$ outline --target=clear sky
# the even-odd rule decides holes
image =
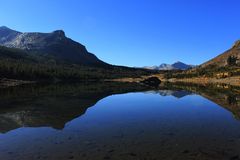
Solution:
[[[67,36],[85,45],[89,51],[93,53],[106,62],[113,64],[132,66],[158,65],[162,63],[172,63],[176,61],[182,61],[191,64],[199,64],[221,53],[232,46],[234,41],[240,38],[240,14],[239,10],[240,4],[240,0],[0,0],[0,25],[4,25],[10,28],[24,32],[30,31],[49,32],[59,29],[64,30]]]

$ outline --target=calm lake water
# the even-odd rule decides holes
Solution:
[[[0,160],[33,160],[38,159],[63,160],[67,159],[92,160],[105,160],[109,159],[124,160],[176,160],[180,159],[185,160],[191,159],[198,160],[235,160],[240,159],[240,122],[239,120],[240,106],[238,90],[220,90],[206,89],[206,87],[193,86],[181,87],[177,86],[153,88],[149,88],[144,86],[113,84],[100,84],[62,85],[21,87],[0,90]]]

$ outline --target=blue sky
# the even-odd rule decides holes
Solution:
[[[64,30],[67,36],[85,45],[89,51],[93,53],[106,62],[113,64],[132,66],[136,66],[157,65],[163,63],[172,63],[176,61],[182,61],[191,64],[199,64],[218,55],[230,47],[238,39],[240,39],[240,14],[239,10],[240,0],[37,0],[0,0],[0,25],[4,25],[14,29],[25,32],[29,31],[50,32],[54,30],[60,29]]]

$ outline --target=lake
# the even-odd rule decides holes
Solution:
[[[166,85],[153,88],[136,84],[102,83],[96,84],[83,84],[65,85],[67,84],[41,86],[35,85],[1,89],[0,94],[0,159],[7,160],[33,160],[37,159],[56,160],[75,159],[88,160],[105,160],[109,159],[124,160],[166,160],[179,159],[186,160],[190,159],[199,160],[235,160],[240,159],[240,93],[238,89],[221,86],[214,87],[181,85]]]

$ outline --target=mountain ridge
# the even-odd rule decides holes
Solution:
[[[148,66],[142,68],[153,70],[185,70],[195,67],[195,65],[189,65],[179,61],[176,62],[172,64],[170,64],[162,63],[161,65],[157,66],[149,66],[151,67]]]
[[[67,61],[71,63],[75,63],[83,65],[98,66],[107,66],[110,65],[106,63],[97,58],[95,55],[87,51],[86,47],[80,43],[73,40],[67,37],[66,36],[64,30],[56,30],[52,32],[48,33],[34,32],[21,32],[13,30],[3,25],[0,29],[0,45],[11,48],[15,48],[33,52],[36,54],[41,54],[53,56],[56,60],[60,60]]]
[[[234,57],[236,58],[236,62],[234,63],[239,64],[240,64],[240,40],[237,40],[232,46],[231,48],[215,57],[204,63],[199,66],[203,68],[206,67],[207,67],[211,65],[214,66],[223,67],[229,65],[228,62],[228,61],[230,57]]]

